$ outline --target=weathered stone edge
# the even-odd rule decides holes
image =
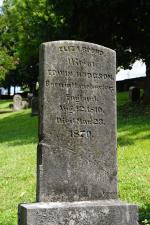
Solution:
[[[68,43],[72,44],[70,43],[74,44],[78,44],[76,43],[81,44],[85,44],[98,48],[104,48],[105,50],[109,50],[109,51],[114,53],[115,55],[116,53],[116,51],[106,47],[102,45],[97,44],[89,42],[80,41],[74,40],[61,40],[57,41],[45,42],[40,45],[44,46],[56,44],[62,44],[66,43],[70,44]]]
[[[39,208],[37,209],[44,208],[67,208],[84,207],[89,207],[106,206],[106,207],[113,206],[133,206],[137,208],[138,210],[138,206],[137,205],[124,202],[117,200],[98,200],[96,201],[88,201],[70,202],[44,202],[30,203],[26,203],[20,204],[20,206],[28,209]]]

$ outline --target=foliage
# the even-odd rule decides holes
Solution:
[[[147,71],[147,80],[145,88],[145,95],[148,102],[150,92],[149,88],[150,82],[150,56],[149,52],[150,44],[150,4],[149,0],[132,0],[134,1],[125,0],[56,0],[4,0],[3,13],[0,19],[0,39],[6,48],[13,53],[17,53],[19,60],[19,66],[17,66],[17,75],[18,79],[22,85],[27,84],[32,90],[37,80],[38,74],[38,53],[39,45],[43,42],[62,39],[71,39],[87,41],[101,44],[116,50],[117,54],[117,66],[127,68],[137,59],[141,59],[146,63]]]
[[[4,81],[6,74],[11,70],[15,69],[16,64],[16,60],[15,57],[10,55],[6,47],[1,47],[0,45],[0,82],[1,84],[3,80]]]
[[[149,48],[146,47],[150,45],[150,37],[149,39],[150,31],[150,4],[149,0],[138,1],[136,0],[131,1],[127,0],[85,0],[48,0],[53,3],[57,14],[63,16],[64,20],[64,29],[66,26],[67,36],[73,39],[85,40],[101,44],[106,46],[117,50],[118,60],[118,65],[127,66],[136,59],[141,59],[145,60],[149,55]]]
[[[126,68],[133,64],[135,60],[142,59],[146,64],[146,71],[147,79],[145,83],[144,98],[144,103],[150,103],[150,55],[149,51],[150,45],[150,0],[132,0],[134,1],[126,0],[73,0],[48,0],[54,3],[56,13],[64,17],[64,27],[66,34],[69,38],[74,39],[82,40],[91,42],[98,43],[116,50],[117,54],[117,66]]]
[[[56,38],[59,31],[60,33],[60,26],[62,22],[61,17],[56,17],[55,13],[51,4],[47,6],[47,0],[14,0],[12,1],[8,0],[4,0],[3,13],[0,18],[5,22],[5,26],[0,26],[2,31],[0,38],[4,45],[13,52],[17,54],[19,58],[19,64],[16,69],[17,78],[22,85],[28,85],[32,89],[35,84],[37,80],[38,74],[38,59],[39,45],[43,42],[52,40]]]

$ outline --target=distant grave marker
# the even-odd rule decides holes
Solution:
[[[14,94],[13,101],[13,111],[18,111],[22,109],[22,99],[21,95],[17,94],[15,96]]]
[[[22,99],[22,96],[18,94],[16,94],[15,96],[14,94],[13,101],[13,105],[11,106],[10,104],[10,107],[12,107],[13,111],[18,111],[22,109],[27,109],[29,106],[28,102]]]
[[[129,88],[129,101],[133,103],[139,103],[140,101],[140,89],[136,87],[133,86]]]
[[[137,206],[117,201],[117,173],[116,150],[116,88],[115,79],[116,73],[115,66],[115,51],[95,44],[76,41],[57,41],[42,44],[40,54],[40,107],[39,138],[37,168],[37,200],[41,203],[27,204],[22,204],[19,208],[19,225],[123,225],[137,225]]]

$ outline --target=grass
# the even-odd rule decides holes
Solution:
[[[0,198],[1,202],[0,207],[0,225],[16,225],[17,213],[17,207],[19,203],[24,202],[31,202],[35,201],[35,190],[36,158],[37,132],[37,117],[30,117],[30,110],[23,111],[12,113],[0,114],[0,138],[1,142],[0,147]],[[8,103],[2,101],[1,106],[5,107]]]
[[[0,198],[1,202],[0,207],[0,225],[17,225],[17,208],[19,203],[24,202],[35,202],[36,158],[37,132],[37,117],[30,117],[30,110],[23,110],[19,112],[6,113],[0,114],[0,138],[1,142],[0,147]],[[150,225],[150,168],[149,170],[150,161],[150,106],[142,106],[132,105],[127,102],[128,97],[127,93],[119,93],[118,98],[118,156],[119,172],[118,176],[119,184],[119,199],[138,204],[140,207],[140,225]],[[10,102],[8,101],[0,101],[0,109],[7,109]]]
[[[140,221],[144,221],[139,224],[150,224],[150,166],[149,168],[150,162],[150,106],[131,104],[126,101],[128,97],[127,93],[120,93],[118,96],[118,147],[119,177],[119,191],[120,199],[125,200],[129,202],[138,204],[140,207]]]
[[[12,103],[12,100],[0,100],[0,109],[8,109],[9,108],[9,104]]]

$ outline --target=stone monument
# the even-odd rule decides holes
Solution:
[[[19,225],[137,225],[138,216],[137,211],[137,206],[122,202],[117,199],[117,172],[116,149],[116,96],[115,77],[116,73],[115,66],[116,57],[114,51],[105,47],[90,43],[75,41],[57,41],[42,44],[40,51],[40,90],[39,94],[40,100],[39,142],[38,146],[37,163],[37,203],[23,204],[19,205]]]
[[[22,96],[18,94],[16,94],[15,96],[14,94],[13,101],[13,105],[10,104],[10,109],[12,106],[13,111],[18,111],[23,109],[27,109],[29,106],[28,102],[22,99]]]
[[[136,86],[131,86],[129,89],[129,102],[134,103],[140,103],[140,88],[134,87]]]
[[[18,94],[16,94],[15,96],[14,94],[13,101],[13,111],[18,111],[22,109],[22,96]]]

